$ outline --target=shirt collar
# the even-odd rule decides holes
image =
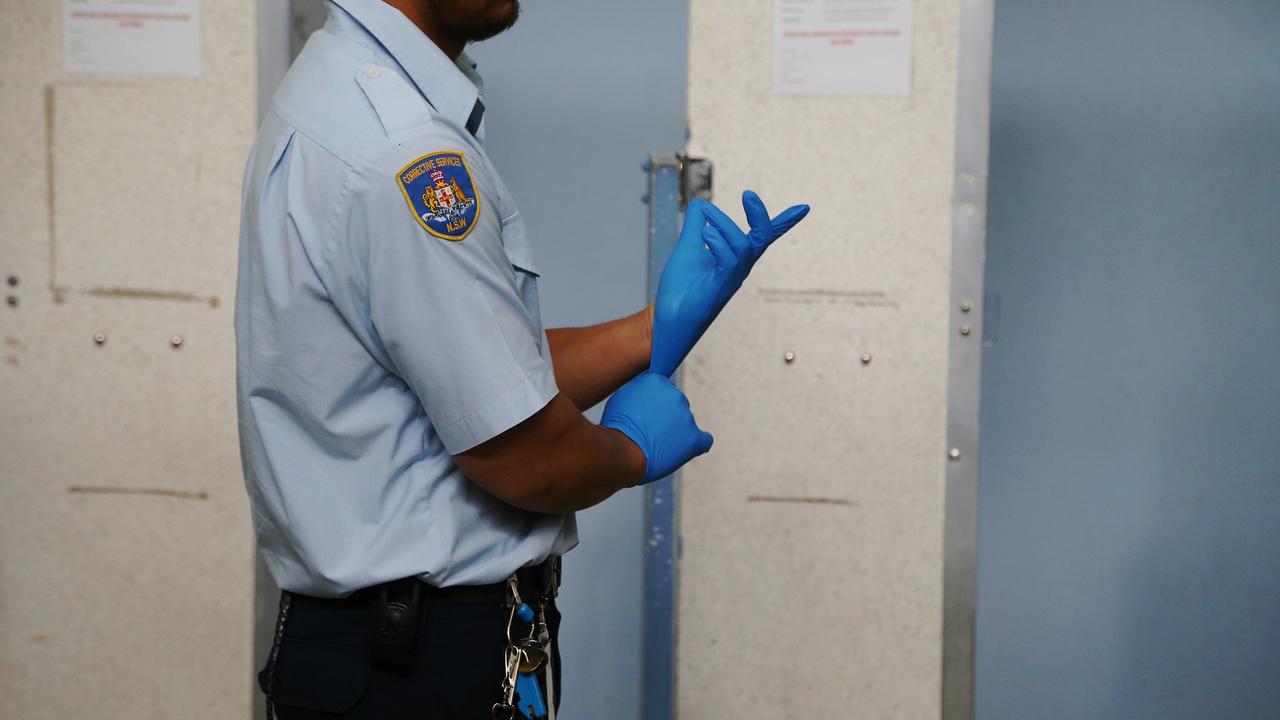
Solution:
[[[397,9],[380,0],[330,0],[344,11],[383,47],[438,112],[461,127],[465,126],[482,91],[483,83],[475,69],[475,64],[464,52],[455,63],[415,25]]]

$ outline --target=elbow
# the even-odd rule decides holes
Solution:
[[[554,514],[573,512],[582,508],[573,507],[571,503],[566,502],[552,478],[543,476],[536,472],[515,473],[509,485],[499,497],[508,504],[525,511],[537,513]]]
[[[502,478],[493,482],[476,481],[491,494],[511,506],[530,512],[552,514],[571,512],[581,509],[573,506],[566,501],[553,477],[534,468],[525,468],[504,473]]]

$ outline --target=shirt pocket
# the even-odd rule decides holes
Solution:
[[[540,336],[543,330],[538,291],[538,279],[540,274],[535,263],[527,231],[518,211],[502,221],[502,236],[505,252],[515,272],[516,289],[524,306]]]

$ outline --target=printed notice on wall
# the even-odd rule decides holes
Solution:
[[[201,74],[201,39],[200,0],[63,0],[64,17],[63,50],[65,72],[73,74],[169,76],[195,77]]]
[[[904,96],[910,94],[912,32],[912,0],[774,0],[774,92],[778,94],[853,95]]]

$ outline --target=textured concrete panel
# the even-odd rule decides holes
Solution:
[[[243,138],[212,138],[203,127],[220,102],[200,83],[170,81],[123,85],[78,82],[55,85],[51,92],[53,142],[51,157],[57,284],[79,290],[143,288],[208,296],[227,284],[225,276],[209,271],[225,261],[228,250],[224,238],[238,229],[239,195],[224,191],[227,178],[238,178],[243,169]],[[139,107],[148,108],[140,118]]]
[[[204,76],[196,80],[64,77],[60,67],[61,4],[42,0],[5,1],[0,32],[0,128],[0,287],[18,303],[0,305],[0,681],[0,717],[30,719],[85,717],[117,719],[248,717],[251,675],[252,541],[235,440],[232,313],[240,176],[255,124],[254,4],[248,0],[204,2]]]
[[[916,2],[913,92],[907,98],[777,97],[770,95],[771,3],[766,0],[692,0],[690,54],[690,152],[716,162],[716,202],[743,220],[736,193],[747,187],[758,190],[775,213],[793,201],[813,204],[812,216],[771,251],[685,365],[685,383],[698,419],[718,438],[713,452],[687,469],[681,482],[681,534],[678,713],[683,718],[759,717],[804,718],[835,714],[869,718],[938,718],[940,710],[943,527],[947,351],[959,5],[931,0]]]

